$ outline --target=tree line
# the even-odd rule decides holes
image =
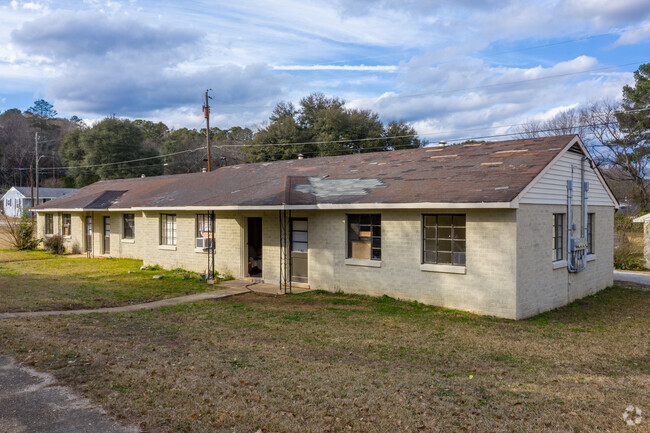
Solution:
[[[38,140],[41,186],[68,186],[81,187],[100,180],[131,177],[198,172],[207,165],[205,146],[206,129],[171,129],[163,123],[139,119],[133,120],[110,116],[88,128],[76,115],[68,119],[59,118],[53,106],[45,100],[38,100],[24,113],[17,109],[10,109],[0,115],[0,188],[15,185],[30,185],[29,168],[36,160],[35,140]],[[298,108],[289,103],[278,103],[266,125],[255,132],[248,128],[234,127],[228,129],[210,128],[211,152],[211,167],[242,163],[297,158],[300,153],[305,157],[325,156],[416,147],[423,145],[412,127],[404,122],[394,121],[384,125],[377,114],[368,110],[347,109],[343,100],[316,93],[302,99]]]
[[[11,108],[0,115],[0,188],[15,185],[29,185],[29,168],[35,161],[34,139],[38,132],[42,186],[84,186],[97,180],[195,172],[206,166],[205,129],[170,129],[164,123],[138,119],[132,120],[110,116],[88,128],[76,115],[68,119],[59,118],[52,105],[41,99],[24,112]],[[275,106],[266,124],[254,131],[248,128],[210,129],[212,167],[234,164],[297,158],[301,154],[304,158],[414,148],[425,145],[411,125],[402,121],[382,122],[376,112],[346,107],[344,100],[315,93],[301,99],[298,105],[281,101]],[[532,137],[565,134],[580,134],[619,199],[630,199],[646,209],[650,201],[650,186],[647,180],[650,149],[650,63],[640,66],[634,75],[634,85],[622,88],[622,102],[601,101],[560,113],[548,121],[528,121],[515,129],[514,134],[520,137]]]

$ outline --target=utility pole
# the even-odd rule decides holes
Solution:
[[[209,120],[210,112],[209,99],[213,99],[208,94],[211,89],[207,89],[205,92],[205,105],[203,106],[204,116],[206,120],[206,136],[207,158],[207,172],[211,172],[211,164],[210,141],[210,131]]]
[[[36,132],[35,135],[35,156],[36,160],[35,164],[36,178],[36,202],[34,206],[38,205],[39,199],[39,165],[38,144],[38,132]],[[32,195],[32,201],[34,197]]]
[[[34,214],[31,210],[34,206],[34,184],[33,171],[33,167],[30,163],[30,165],[30,213],[33,219],[34,218]]]

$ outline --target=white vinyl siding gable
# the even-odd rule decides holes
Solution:
[[[525,204],[567,204],[567,180],[573,178],[573,203],[579,205],[581,192],[580,181],[581,154],[568,151],[553,164],[521,198],[520,203]],[[616,206],[595,172],[589,165],[589,161],[585,161],[585,181],[589,182],[588,205]],[[571,171],[573,165],[573,177]]]

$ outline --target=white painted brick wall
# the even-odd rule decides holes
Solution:
[[[553,270],[551,259],[552,237],[552,213],[566,213],[565,207],[549,205],[523,205],[517,210],[467,210],[467,257],[466,274],[421,271],[422,213],[445,213],[413,210],[382,211],[382,259],[380,268],[346,265],[346,211],[315,211],[293,212],[292,217],[307,217],[309,222],[309,282],[310,288],[378,296],[387,295],[401,299],[509,318],[523,318],[560,306],[612,284],[613,207],[590,207],[590,212],[596,212],[596,260],[589,262],[586,271],[569,275],[566,268]],[[160,212],[141,212],[136,214],[135,242],[122,241],[122,213],[111,213],[111,256],[142,258],[145,265],[159,265],[168,269],[178,267],[199,272],[207,270],[207,253],[194,249],[196,212],[177,212],[177,244],[174,250],[163,249],[159,244]],[[216,212],[216,246],[215,269],[238,278],[245,277],[247,248],[245,243],[248,217],[263,217],[263,279],[270,283],[279,283],[279,220],[277,211],[257,212],[232,212]],[[97,211],[94,215],[94,232],[95,254],[100,255],[102,246],[103,214]],[[73,214],[72,240],[78,242],[83,250],[83,213]],[[44,217],[39,213],[39,233],[43,231]]]
[[[552,248],[553,213],[566,213],[566,206],[552,205],[521,205],[517,211],[517,319],[526,318],[567,304],[575,300],[602,290],[613,283],[613,207],[601,206],[589,206],[589,213],[595,213],[594,250],[596,259],[587,263],[586,269],[578,273],[569,273],[566,267],[553,269]],[[573,212],[573,222],[579,231],[580,225],[580,209],[578,205]],[[567,250],[565,244],[564,251],[565,259]]]

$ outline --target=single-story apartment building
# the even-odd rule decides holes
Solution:
[[[36,201],[36,196],[37,192],[34,188],[34,198],[31,197],[31,187],[14,186],[9,189],[2,197],[1,201],[4,214],[11,217],[21,217],[24,211],[30,209]],[[38,187],[38,204],[39,204],[62,197],[67,194],[74,192],[76,188],[60,188]]]
[[[66,244],[99,256],[142,258],[145,264],[204,272],[212,260],[217,271],[239,278],[253,277],[275,284],[284,278],[317,289],[396,298],[513,319],[525,318],[566,304],[613,284],[613,216],[618,203],[577,134],[554,137],[465,144],[383,152],[227,166],[212,172],[102,181],[78,190],[75,194],[38,206],[38,235],[64,234]]]

